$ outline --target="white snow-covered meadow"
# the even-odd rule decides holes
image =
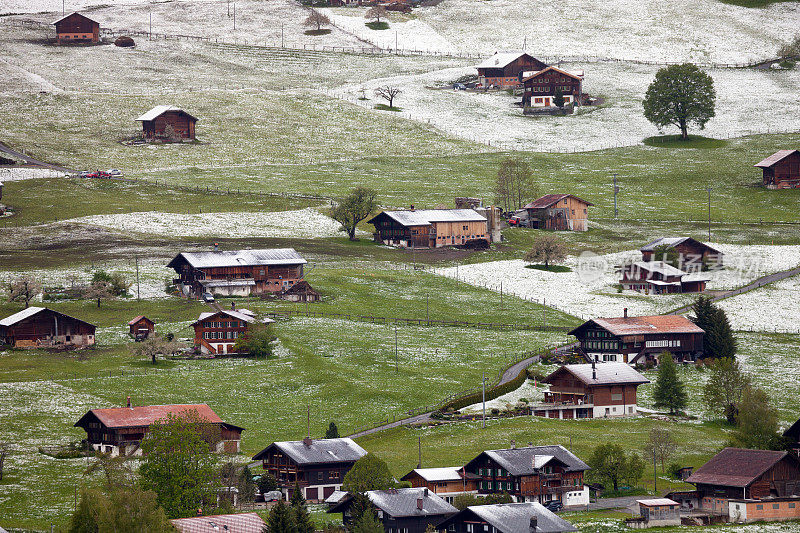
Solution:
[[[139,212],[119,214],[96,215],[72,219],[64,222],[92,225],[123,232],[136,232],[156,235],[198,237],[224,237],[235,235],[240,238],[251,237],[274,237],[308,239],[332,237],[343,235],[339,230],[340,224],[312,207],[299,210],[272,212],[260,212],[183,214],[158,212]]]
[[[42,178],[54,178],[63,177],[65,173],[50,169],[26,167],[2,167],[0,170],[0,183],[5,182]]]
[[[723,299],[716,304],[726,312],[733,329],[752,331],[758,331],[800,333],[800,276],[794,276],[738,295]]]
[[[528,379],[520,387],[515,390],[500,396],[492,400],[486,401],[486,407],[487,411],[494,408],[502,410],[507,408],[508,405],[515,406],[522,397],[532,403],[544,400],[544,391],[548,389],[548,385],[535,384],[534,380]],[[483,408],[483,404],[479,402],[460,409],[462,413],[476,413],[481,412]]]

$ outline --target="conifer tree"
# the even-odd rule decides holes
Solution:
[[[685,408],[687,404],[687,394],[683,383],[678,376],[677,367],[670,352],[663,352],[659,357],[659,367],[653,395],[654,401],[654,406],[658,408],[668,408],[670,413],[673,414]]]
[[[269,513],[266,524],[262,530],[262,533],[297,533],[290,509],[283,500],[279,500],[272,508]]]
[[[384,530],[383,526],[372,509],[367,509],[353,524],[353,533],[383,533]]]
[[[340,437],[337,425],[336,426],[335,422],[331,421],[329,425],[329,427],[326,431],[325,438],[328,439],[338,438]]]
[[[291,498],[291,511],[296,533],[313,533],[316,529],[312,521],[308,511],[306,501],[302,494],[299,485],[295,484],[294,491]]]

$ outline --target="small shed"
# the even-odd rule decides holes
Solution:
[[[653,499],[636,500],[636,505],[638,508],[638,516],[626,521],[627,525],[636,528],[642,528],[672,526],[681,526],[679,511],[680,504],[673,500],[666,498],[655,498]]]
[[[320,294],[305,280],[300,280],[282,293],[281,297],[285,300],[295,302],[317,302],[320,298]]]
[[[770,189],[800,188],[800,151],[793,149],[786,149],[778,151],[753,166],[762,169],[762,177],[763,185]]]
[[[141,315],[135,318],[128,323],[129,327],[129,333],[134,339],[139,340],[147,339],[150,335],[154,333],[155,326],[155,322],[145,316]]]
[[[151,139],[172,140],[170,138],[191,140],[195,140],[195,125],[198,119],[180,108],[168,105],[158,105],[137,118],[136,120],[142,122],[143,132],[144,139]]]
[[[99,23],[77,12],[74,12],[53,22],[56,30],[56,36],[58,44],[73,42],[84,43],[98,43],[100,30]]]

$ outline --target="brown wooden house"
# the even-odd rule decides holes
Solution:
[[[560,444],[546,446],[532,446],[484,451],[465,465],[465,471],[477,478],[477,489],[479,494],[490,494],[508,492],[517,502],[534,502],[545,503],[556,500],[561,501],[564,506],[585,505],[589,504],[589,492],[584,483],[584,474],[590,467]]]
[[[95,345],[95,332],[96,326],[84,321],[47,308],[37,307],[29,307],[24,310],[0,320],[0,344],[4,344],[19,348],[71,348]]]
[[[650,382],[645,377],[625,363],[594,363],[584,364],[563,365],[541,382],[550,384],[550,389],[545,394],[543,403],[532,406],[534,416],[563,419],[586,418],[602,418],[632,416],[637,415],[637,386]]]
[[[631,364],[655,361],[658,355],[668,350],[679,361],[694,361],[703,354],[703,340],[705,332],[686,317],[679,315],[665,315],[629,317],[625,308],[623,317],[591,319],[570,332],[580,342],[580,350],[588,361],[600,361],[623,362]]]
[[[184,252],[177,255],[167,266],[174,269],[180,277],[173,280],[183,296],[197,299],[205,293],[227,296],[244,296],[283,292],[302,279],[304,274],[303,267],[308,262],[293,249],[266,249],[227,251],[220,251],[216,249],[212,252]]]
[[[251,311],[246,309],[236,310],[232,303],[232,309],[201,313],[200,317],[192,325],[195,332],[194,344],[203,354],[214,355],[233,354],[237,353],[235,347],[237,339],[246,334],[249,325],[258,322],[265,324],[275,322],[268,318],[258,320]]]
[[[67,43],[95,43],[99,42],[99,38],[100,28],[99,23],[77,12],[74,12],[57,20],[52,23],[55,27],[57,40],[58,44]]]
[[[491,87],[501,89],[517,87],[521,82],[526,72],[541,71],[549,66],[524,52],[498,52],[477,65],[479,80],[478,84],[482,89]]]
[[[537,229],[583,231],[588,231],[588,206],[595,205],[572,194],[549,194],[541,197],[524,206],[528,213],[530,227]]]
[[[665,257],[656,257],[659,251],[673,252],[678,255],[676,267],[686,272],[697,272],[703,269],[705,264],[706,269],[721,266],[723,262],[724,254],[718,250],[704,243],[689,237],[661,237],[641,247],[642,261],[663,261]]]
[[[92,447],[99,452],[117,456],[142,455],[140,444],[152,424],[165,419],[170,415],[177,417],[184,417],[196,414],[203,422],[208,424],[208,437],[212,442],[214,450],[219,453],[238,453],[243,428],[225,422],[206,404],[132,406],[129,396],[126,407],[95,409],[90,410],[73,425],[82,428],[87,432],[87,440]]]
[[[155,327],[155,322],[144,316],[140,315],[128,322],[129,328],[129,335],[138,340],[142,340],[147,339],[150,335],[154,333]]]
[[[440,467],[436,468],[416,468],[401,478],[402,481],[410,482],[412,487],[419,488],[426,488],[452,504],[454,497],[461,494],[470,493],[477,493],[477,476],[466,472],[463,467]]]
[[[324,500],[340,489],[344,477],[356,461],[368,453],[350,438],[320,439],[313,440],[307,437],[301,441],[290,441],[274,442],[255,455],[252,459],[262,461],[263,468],[276,479],[280,489],[288,501],[291,497],[295,483],[299,486],[307,500],[316,502]]]
[[[491,236],[488,230],[487,219],[479,213],[471,209],[443,209],[421,210],[412,208],[408,210],[384,211],[367,222],[375,227],[374,240],[388,245],[412,248],[435,248],[456,245],[464,245],[471,241],[483,240],[490,243]]]
[[[177,138],[188,140],[195,140],[195,125],[198,119],[180,108],[168,105],[160,105],[153,108],[135,120],[142,122],[143,132],[143,138],[152,140],[156,139],[169,140],[170,134],[167,127],[172,130],[172,135]]]
[[[800,150],[780,150],[753,166],[762,169],[762,179],[764,186],[771,189],[800,188]]]
[[[800,460],[794,455],[784,451],[775,451],[733,448],[725,448],[693,473],[686,481],[696,486],[696,502],[699,509],[713,514],[730,516],[737,509],[731,507],[731,500],[758,500],[769,504],[773,499],[800,496]]]
[[[554,98],[559,91],[563,95],[565,105],[580,103],[582,96],[583,71],[570,72],[551,66],[526,76],[522,81],[524,89],[522,103],[523,107],[550,107],[555,105]]]
[[[300,280],[294,284],[282,293],[281,294],[281,298],[288,301],[297,302],[317,302],[320,298],[320,294],[305,280]]]
[[[663,261],[639,261],[624,265],[621,269],[622,278],[619,282],[624,289],[653,294],[690,293],[703,292],[710,278],[700,273],[689,274]]]

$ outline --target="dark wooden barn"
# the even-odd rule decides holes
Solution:
[[[541,71],[547,68],[546,64],[526,53],[520,52],[498,52],[477,65],[480,88],[487,88],[491,87],[502,89],[516,87],[520,85],[525,73]]]
[[[132,406],[130,396],[125,407],[97,409],[90,410],[73,425],[86,430],[88,443],[97,451],[115,456],[124,456],[141,455],[140,443],[152,425],[170,416],[194,418],[195,414],[207,428],[206,435],[212,445],[213,450],[219,453],[238,453],[243,428],[225,422],[206,404],[172,404],[166,405]]]
[[[704,265],[708,268],[722,266],[724,254],[718,250],[704,243],[689,237],[661,237],[650,242],[640,248],[643,261],[662,261],[670,259],[662,256],[657,257],[659,251],[674,252],[677,256],[677,262],[674,266],[688,272],[694,272],[702,269]]]
[[[142,315],[135,318],[128,323],[129,327],[129,334],[137,340],[142,340],[147,339],[150,335],[154,333],[155,327],[155,322]]]
[[[59,44],[76,42],[77,43],[94,43],[99,42],[99,38],[100,28],[99,23],[77,12],[74,12],[51,23],[55,25],[57,41]]]
[[[172,139],[191,140],[195,139],[195,124],[198,119],[180,108],[167,105],[160,105],[153,108],[146,113],[137,118],[136,120],[142,122],[143,132],[144,139],[174,140]]]
[[[756,164],[754,166],[762,169],[762,177],[763,185],[771,189],[800,188],[800,151],[788,149],[786,150],[780,150]]]
[[[440,523],[437,527],[438,531],[446,531],[450,533],[562,533],[579,531],[574,526],[554,513],[538,502],[516,503],[477,505],[468,507]]]
[[[94,345],[95,341],[95,325],[50,309],[39,307],[31,307],[0,320],[0,344],[5,344],[18,348],[49,348],[78,347]]]
[[[547,194],[522,207],[528,212],[529,226],[535,229],[581,231],[588,231],[588,207],[595,205],[572,194]]]
[[[434,527],[447,518],[454,515],[458,510],[435,493],[426,488],[401,488],[397,489],[367,491],[366,495],[383,525],[384,533],[425,533],[429,527]],[[349,493],[327,511],[331,513],[342,513],[343,522],[346,528],[352,531],[353,523],[353,516],[352,509],[354,501],[354,496]]]
[[[576,102],[580,103],[582,93],[583,71],[569,72],[551,66],[533,73],[522,80],[524,88],[522,103],[524,107],[549,107],[555,105],[554,98],[557,92],[561,93],[564,98],[565,106]]]

